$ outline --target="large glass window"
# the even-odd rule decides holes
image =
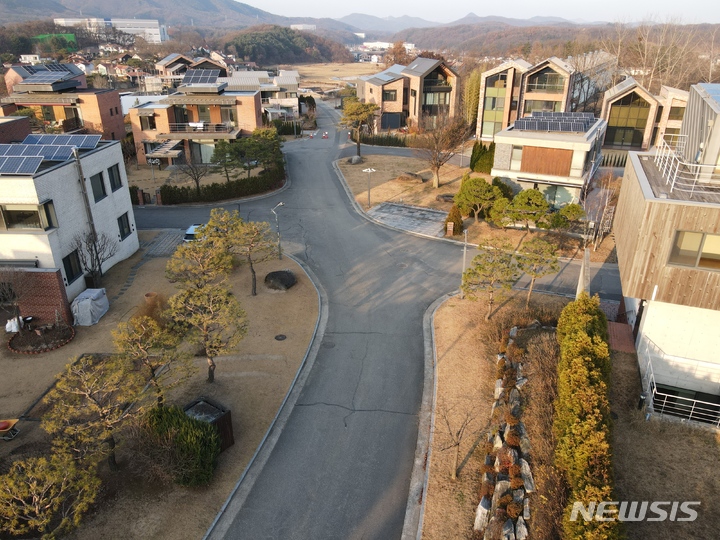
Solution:
[[[668,119],[671,120],[682,120],[684,116],[685,111],[685,107],[671,107],[670,110]]]
[[[127,211],[117,219],[118,223],[120,238],[122,240],[126,238],[131,234],[131,230]]]
[[[102,172],[100,172],[90,178],[92,190],[93,191],[94,201],[97,202],[105,198],[107,195]]]
[[[82,269],[79,258],[77,250],[75,250],[67,256],[62,259],[66,277],[68,284],[72,283],[82,275]]]
[[[557,101],[533,100],[524,100],[524,114],[528,115],[535,111],[552,112],[560,112],[561,106],[561,102]]]
[[[57,227],[57,222],[53,202],[49,201],[39,205],[15,205],[9,204],[0,206],[0,230],[21,229],[28,229],[47,230]]]
[[[549,68],[546,68],[531,76],[528,81],[527,91],[531,92],[535,91],[549,93],[562,93],[564,89],[564,77],[558,73]]]
[[[221,119],[222,123],[228,124],[233,126],[233,127],[237,125],[237,121],[236,108],[233,106],[224,105],[220,107]]]
[[[511,170],[517,171],[521,170],[522,154],[523,146],[513,146],[512,150],[511,161]]]
[[[115,164],[108,169],[108,174],[110,182],[111,191],[116,191],[122,187],[122,182],[119,169],[119,165]]]
[[[709,269],[720,270],[720,235],[683,231],[677,231],[669,259],[671,264]]]
[[[607,145],[641,147],[643,142],[645,129],[649,118],[650,104],[640,96],[633,92],[612,104],[611,106],[605,140]]]

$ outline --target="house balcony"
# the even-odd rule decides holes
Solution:
[[[720,171],[716,165],[703,165],[688,161],[685,152],[686,136],[679,136],[671,137],[670,144],[665,140],[660,141],[655,155],[651,157],[655,171],[644,166],[645,171],[656,174],[647,174],[656,197],[663,194],[665,198],[679,199],[703,202],[713,202],[717,203],[720,199]]]
[[[240,132],[232,123],[214,123],[199,121],[198,122],[174,123],[169,123],[169,133],[159,133],[156,138],[171,139],[233,139],[238,137]]]
[[[533,83],[528,83],[527,85],[526,92],[529,93],[535,92],[539,93],[558,94],[562,94],[564,91],[564,84]]]

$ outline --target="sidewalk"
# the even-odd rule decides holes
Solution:
[[[368,216],[388,226],[407,231],[434,237],[444,237],[444,223],[448,213],[438,210],[386,202],[375,206],[366,212]]]

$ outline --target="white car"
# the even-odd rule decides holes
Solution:
[[[184,235],[183,242],[190,242],[194,241],[198,239],[196,235],[198,228],[204,226],[204,224],[193,224],[186,230]]]

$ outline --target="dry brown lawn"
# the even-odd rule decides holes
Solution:
[[[235,444],[220,455],[213,482],[205,488],[182,488],[173,484],[161,485],[133,472],[131,455],[120,446],[118,452],[121,473],[111,474],[103,463],[100,468],[103,485],[99,499],[78,530],[69,536],[76,539],[121,538],[131,539],[164,538],[195,540],[202,537],[231,491],[267,430],[301,363],[310,342],[318,312],[317,294],[311,282],[293,260],[286,258],[268,261],[257,266],[258,295],[250,295],[250,271],[244,267],[236,268],[231,277],[232,289],[247,314],[248,332],[235,353],[216,359],[217,367],[214,384],[205,383],[207,370],[204,357],[195,357],[195,364],[198,370],[185,385],[172,393],[169,402],[182,406],[203,394],[231,409]],[[0,397],[4,414],[19,415],[50,385],[54,377],[72,357],[86,353],[113,353],[110,331],[143,308],[145,292],[155,292],[167,298],[175,292],[174,286],[163,277],[167,258],[149,258],[140,268],[131,286],[118,299],[111,302],[110,310],[95,327],[78,327],[76,338],[66,346],[49,353],[29,357],[0,350],[0,370],[15,376],[0,379]],[[0,471],[4,472],[11,460],[48,450],[49,441],[37,422],[26,421],[19,423],[20,433],[12,442],[0,444]],[[141,252],[112,268],[104,277],[109,299],[119,293],[132,268],[143,257]],[[268,271],[291,268],[299,282],[285,294],[265,289],[262,282]],[[148,241],[157,233],[150,231],[140,231],[141,240]],[[43,411],[39,405],[28,415],[35,418]],[[274,336],[285,334],[288,339],[277,341]]]
[[[461,180],[464,174],[470,170],[466,167],[461,168],[452,164],[445,164],[440,171],[440,189],[433,188],[432,183],[433,173],[421,158],[371,155],[365,155],[361,164],[353,165],[346,160],[339,160],[338,165],[353,195],[362,208],[367,208],[368,176],[370,181],[370,201],[372,206],[385,202],[391,202],[432,208],[449,212],[452,202],[436,201],[438,194],[456,194],[460,188]],[[542,232],[531,232],[509,229],[501,229],[482,220],[476,221],[472,218],[466,218],[463,223],[468,232],[468,242],[475,244],[481,244],[493,238],[501,237],[507,240],[516,248],[535,235],[545,235],[549,233]],[[614,239],[611,234],[603,240],[596,252],[591,249],[591,262],[617,263]],[[564,257],[581,257],[579,239],[568,239],[559,254]],[[421,183],[415,180],[401,179],[405,172],[417,173],[425,180]],[[489,175],[471,172],[471,177],[481,177],[491,180]],[[369,174],[362,171],[371,167],[377,171]],[[550,240],[557,241],[557,235],[549,235]],[[455,238],[462,239],[462,235]]]
[[[181,187],[185,186],[194,187],[194,181],[179,173],[177,170],[169,170],[165,168],[159,171],[157,166],[131,164],[126,166],[126,171],[129,185],[138,187],[148,193],[154,194],[156,190],[165,184]],[[228,180],[223,173],[210,173],[201,179],[200,185],[208,185],[214,183],[223,183]],[[256,167],[249,172],[252,177],[260,173],[261,167]],[[247,178],[247,171],[243,170],[238,170],[239,178]]]
[[[648,422],[637,408],[641,388],[636,354],[612,352],[611,408],[618,416],[613,428],[613,453],[617,501],[701,501],[696,522],[665,521],[661,522],[626,522],[627,537],[636,540],[670,540],[683,539],[712,540],[718,538],[720,529],[720,476],[716,473],[720,454],[720,433],[692,427],[677,422],[654,420]]]

